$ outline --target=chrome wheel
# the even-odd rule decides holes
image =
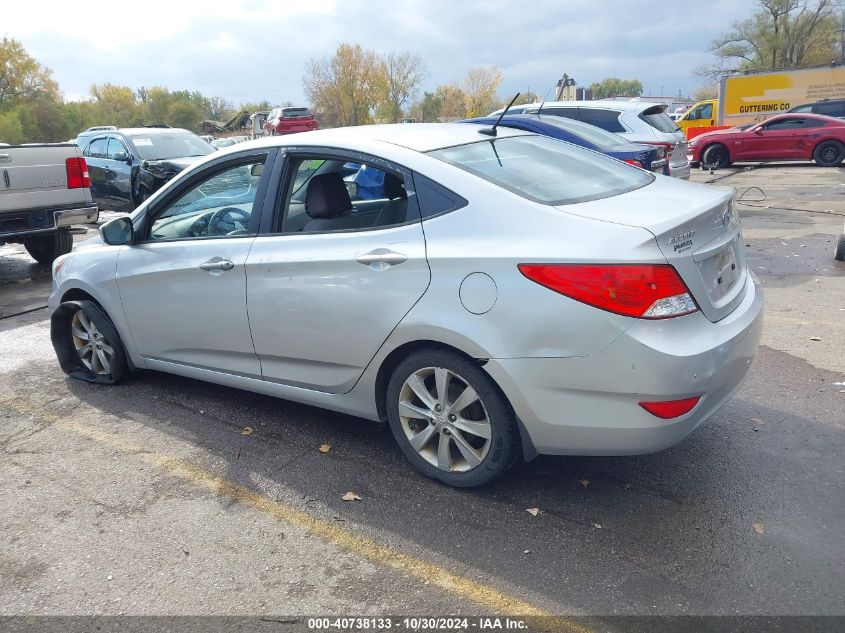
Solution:
[[[99,375],[109,375],[111,371],[111,364],[114,354],[114,350],[96,326],[82,310],[76,310],[71,322],[71,334],[74,346],[81,361],[92,372]]]
[[[445,472],[467,472],[478,466],[485,458],[490,448],[492,429],[487,411],[480,397],[469,383],[459,375],[442,367],[426,367],[416,371],[406,379],[399,392],[399,418],[402,429],[412,448],[427,462]]]

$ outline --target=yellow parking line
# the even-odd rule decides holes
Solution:
[[[38,408],[24,399],[14,398],[0,401],[5,406],[21,414],[33,416],[41,421],[78,434],[154,465],[197,486],[256,509],[381,565],[422,580],[501,615],[554,617],[549,623],[556,629],[578,633],[592,633],[591,629],[562,618],[556,617],[528,603],[488,586],[463,577],[439,566],[383,546],[330,522],[322,520],[298,509],[273,500],[243,486],[165,454],[151,451],[146,447],[123,440],[85,424],[66,419]]]

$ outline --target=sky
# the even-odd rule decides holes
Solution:
[[[266,99],[275,105],[287,102],[304,103],[302,78],[307,60],[331,56],[340,42],[357,43],[376,52],[409,51],[424,57],[429,73],[419,92],[446,83],[460,82],[469,67],[497,65],[504,77],[499,96],[529,89],[542,97],[565,72],[583,86],[610,76],[640,79],[647,94],[688,95],[702,83],[692,71],[712,58],[707,51],[711,40],[730,28],[731,21],[750,16],[756,3],[751,0],[712,0],[691,12],[689,3],[667,0],[648,4],[627,0],[156,0],[71,3],[64,1],[6,2],[0,25],[0,33],[20,40],[32,56],[51,69],[67,99],[85,98],[91,84],[109,82],[135,87],[159,85],[174,90],[198,90],[207,96],[222,96],[236,104]]]

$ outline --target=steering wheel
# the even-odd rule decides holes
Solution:
[[[246,230],[250,217],[250,213],[238,207],[224,207],[214,212],[210,217],[208,221],[206,234],[210,236],[217,235],[228,235],[241,233]]]

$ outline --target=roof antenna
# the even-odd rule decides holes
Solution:
[[[490,128],[483,128],[479,130],[478,129],[479,133],[484,134],[490,136],[497,136],[496,128],[507,111],[514,103],[521,93],[517,92],[515,95],[499,116],[494,125]]]
[[[551,87],[550,87],[541,103],[540,108],[537,110],[536,114],[539,116],[541,113],[543,107],[552,89]]]

